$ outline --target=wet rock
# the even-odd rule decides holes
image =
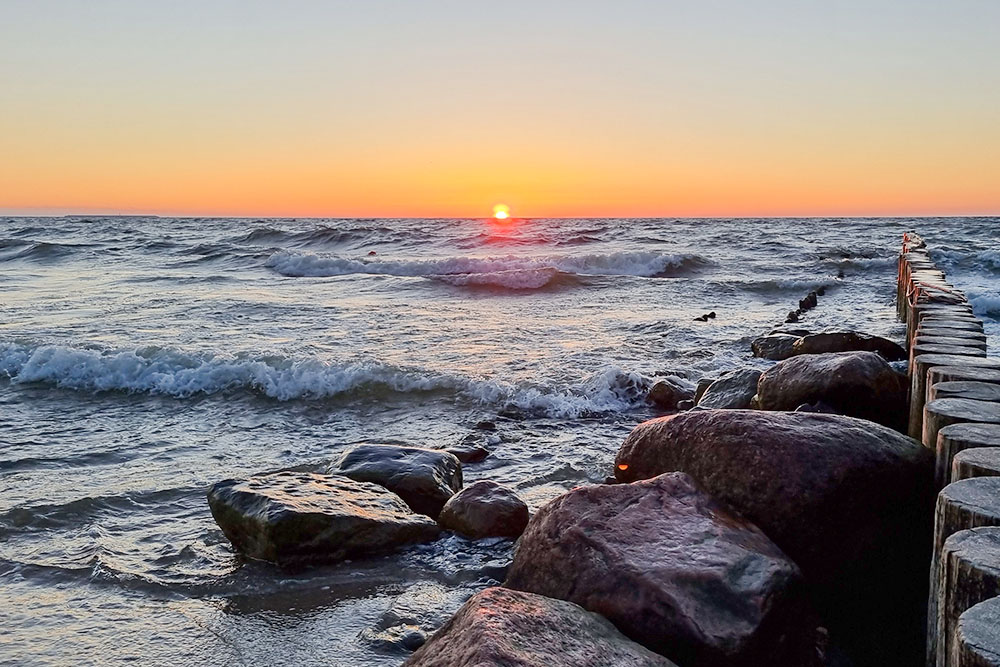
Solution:
[[[811,334],[809,330],[797,328],[790,328],[778,327],[770,331],[768,335],[774,335],[783,334],[790,335],[797,338]]]
[[[708,388],[717,378],[702,378],[697,383],[693,399],[693,400],[696,405]]]
[[[497,429],[496,423],[490,420],[483,420],[476,423],[474,428],[481,430],[492,431],[496,431]]]
[[[800,310],[796,310],[794,311],[790,311],[786,317],[785,323],[794,323],[799,321]]]
[[[817,660],[816,627],[801,586],[799,569],[755,526],[738,517],[698,487],[686,473],[670,473],[632,484],[578,487],[540,508],[520,539],[505,586],[577,603],[608,618],[619,630],[645,646],[684,665],[811,665]]]
[[[762,410],[792,410],[803,404],[825,403],[841,414],[870,420],[902,431],[906,429],[907,412],[906,395],[906,379],[892,369],[882,357],[872,352],[847,352],[839,353],[801,355],[780,362],[762,374],[757,388],[757,407]]]
[[[793,354],[793,345],[800,337],[793,334],[774,334],[755,339],[751,344],[751,348],[754,356],[770,360],[778,361],[790,358]]]
[[[677,409],[682,411],[689,410],[695,406],[695,400],[682,400],[684,401],[679,401],[677,405]]]
[[[694,393],[692,389],[670,379],[664,379],[655,383],[649,390],[648,398],[652,403],[665,410],[676,410],[679,402],[685,400],[691,400]]]
[[[706,314],[706,318],[711,319],[715,319],[717,316],[715,312],[716,311],[712,311]]]
[[[751,401],[757,390],[757,384],[762,372],[756,369],[746,368],[727,373],[713,383],[706,391],[698,403],[699,407],[710,409],[750,409]]]
[[[393,445],[363,444],[348,450],[340,460],[329,468],[328,473],[345,476],[358,481],[377,483],[399,495],[414,511],[436,519],[442,507],[453,494],[462,488],[462,473],[461,464],[457,457],[445,451]]]
[[[805,311],[814,308],[818,305],[817,293],[814,291],[812,291],[803,299],[799,301],[799,309]]]
[[[528,522],[529,514],[527,505],[509,488],[490,481],[479,481],[470,485],[451,497],[442,510],[438,520],[442,526],[474,539],[489,537],[518,537],[523,531]]]
[[[529,593],[493,587],[476,594],[425,644],[404,663],[406,667],[484,667],[489,665],[523,667],[676,667],[667,659],[655,654],[625,637],[605,619],[574,604]]]
[[[648,421],[636,427],[622,445],[616,459],[615,477],[626,483],[675,470],[688,472],[709,492],[757,525],[802,569],[831,626],[833,640],[842,642],[863,659],[859,664],[919,664],[922,641],[934,497],[933,476],[934,456],[916,441],[875,423],[837,415],[779,412],[710,410],[689,412]]]
[[[905,349],[891,340],[867,334],[855,332],[824,332],[804,336],[793,345],[793,354],[817,354],[838,352],[861,351],[876,352],[889,361],[897,361],[909,359]]]
[[[479,462],[487,458],[490,452],[486,448],[479,444],[481,435],[470,434],[464,438],[460,443],[452,446],[442,448],[442,450],[454,456],[462,463],[474,463]]]
[[[421,515],[413,513],[398,496],[378,485],[351,480],[345,477],[285,471],[252,477],[246,480],[226,480],[213,485],[208,493],[208,502],[214,518],[235,548],[245,555],[287,567],[296,567],[388,552],[404,544],[434,540],[441,530],[436,523]]]

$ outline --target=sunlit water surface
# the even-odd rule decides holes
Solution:
[[[635,424],[658,414],[643,401],[644,386],[667,374],[692,381],[743,365],[767,366],[749,355],[749,341],[776,326],[809,290],[827,285],[826,297],[801,322],[806,329],[853,328],[899,338],[893,303],[896,253],[903,231],[918,228],[956,284],[967,289],[998,350],[1000,253],[997,219],[860,220],[262,220],[125,218],[0,219],[0,660],[7,664],[93,664],[398,665],[408,653],[396,639],[405,624],[433,630],[471,593],[503,578],[512,544],[503,540],[472,542],[453,536],[397,554],[289,575],[265,564],[238,561],[208,511],[204,493],[211,482],[261,471],[329,462],[356,441],[376,441],[438,446],[473,440],[492,451],[484,462],[465,466],[466,482],[488,478],[514,487],[534,507],[573,486],[604,480],[620,442]],[[496,422],[495,433],[474,428],[482,419]],[[707,323],[693,320],[708,310],[718,315]]]

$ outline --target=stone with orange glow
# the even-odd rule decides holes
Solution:
[[[935,491],[933,483],[934,455],[917,441],[873,422],[830,414],[706,409],[648,421],[636,427],[622,445],[615,460],[615,474],[620,483],[646,479],[677,469],[693,476],[710,493],[755,524],[801,567],[837,643],[847,644],[862,664],[919,664],[923,614],[926,602]]]
[[[607,620],[572,603],[529,593],[496,587],[487,589],[471,597],[456,614],[404,663],[405,667],[485,667],[491,665],[517,667],[676,667],[673,663],[625,637]]]
[[[208,501],[214,518],[235,548],[249,557],[293,568],[388,552],[402,545],[433,540],[441,530],[433,520],[411,511],[399,497],[379,486],[342,477],[303,472],[282,471],[252,477],[246,480],[226,480],[213,485],[208,493]]]
[[[505,586],[570,601],[604,615],[627,636],[682,665],[745,666],[769,664],[806,666],[820,664],[822,640],[797,566],[757,528],[717,502],[684,473],[671,473],[631,484],[577,487],[539,509],[520,538]]]

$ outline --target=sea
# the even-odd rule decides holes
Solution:
[[[896,258],[904,231],[916,230],[986,324],[993,355],[1000,347],[1000,218],[558,219],[225,219],[115,216],[0,218],[0,665],[400,665],[413,637],[439,627],[472,593],[502,580],[514,546],[504,539],[472,541],[453,535],[393,554],[290,573],[237,556],[210,515],[205,492],[215,482],[283,468],[318,469],[358,442],[403,443],[431,447],[476,443],[491,452],[483,462],[464,465],[464,481],[491,480],[510,486],[534,509],[572,487],[604,481],[621,441],[637,423],[663,414],[644,399],[648,387],[662,377],[689,384],[736,368],[769,366],[749,353],[751,340],[779,326],[811,289],[826,292],[796,326],[812,330],[858,330],[902,340],[894,305]]]

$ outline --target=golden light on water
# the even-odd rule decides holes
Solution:
[[[503,204],[498,204],[493,207],[494,218],[500,220],[506,220],[509,216],[510,210],[508,206]]]

